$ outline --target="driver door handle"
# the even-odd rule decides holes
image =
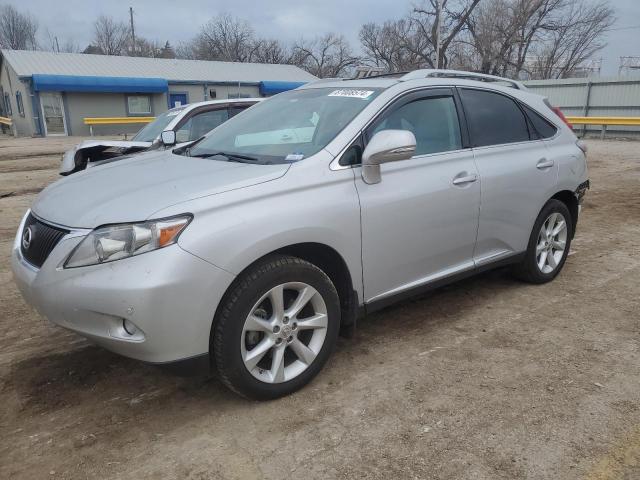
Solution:
[[[453,179],[453,184],[456,185],[462,185],[470,183],[475,182],[478,178],[476,174],[472,174],[470,175],[462,176],[458,176]]]
[[[554,161],[553,160],[549,160],[545,158],[541,158],[538,162],[536,166],[539,169],[543,169],[552,167],[554,165]]]

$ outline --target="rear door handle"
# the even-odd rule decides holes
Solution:
[[[543,169],[552,167],[554,165],[554,161],[552,160],[548,160],[545,158],[541,158],[538,162],[536,166],[537,168],[542,170]]]
[[[462,185],[470,183],[475,182],[478,178],[476,174],[472,174],[470,175],[462,176],[458,176],[453,179],[453,184],[456,185]]]

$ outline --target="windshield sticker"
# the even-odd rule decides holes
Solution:
[[[335,90],[327,96],[342,97],[348,97],[366,99],[374,93],[374,91],[367,90],[347,89],[338,89],[340,90]]]
[[[304,154],[300,153],[291,153],[286,156],[284,160],[286,161],[293,162],[301,160],[304,158]]]

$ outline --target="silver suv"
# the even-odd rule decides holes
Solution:
[[[489,268],[511,264],[519,277],[534,284],[551,281],[563,267],[575,232],[581,200],[588,186],[584,147],[543,98],[506,79],[446,71],[420,70],[408,74],[346,81],[324,80],[275,96],[241,113],[189,146],[148,153],[74,174],[47,187],[21,222],[13,250],[13,271],[24,297],[52,322],[74,331],[115,352],[150,363],[205,361],[212,366],[226,385],[243,396],[264,399],[291,393],[311,380],[328,359],[340,332],[350,333],[361,316],[397,300]]]

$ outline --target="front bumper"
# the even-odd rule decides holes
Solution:
[[[229,273],[185,251],[176,245],[107,264],[67,269],[61,267],[64,260],[85,235],[72,232],[58,243],[40,269],[31,265],[21,255],[18,235],[12,251],[12,265],[15,281],[27,302],[52,322],[73,331],[118,354],[148,362],[159,363],[173,362],[208,353],[211,324],[218,304],[234,277]],[[123,328],[123,319],[129,319],[141,331],[131,336]]]

